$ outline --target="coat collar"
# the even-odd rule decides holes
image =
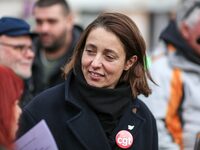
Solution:
[[[68,78],[65,83],[65,99],[68,104],[70,104],[69,107],[73,107],[75,109],[73,110],[78,110],[74,115],[67,119],[66,122],[67,127],[68,127],[77,139],[78,139],[85,149],[91,150],[95,149],[96,150],[111,150],[111,147],[106,136],[100,123],[97,117],[93,111],[86,104],[80,100],[76,100],[70,93],[70,88],[68,88],[70,84],[71,77],[69,74]],[[126,130],[130,132],[132,134],[133,140],[138,137],[137,136],[138,131],[142,129],[141,127],[142,127],[145,121],[145,119],[136,113],[133,113],[132,108],[136,108],[139,109],[139,104],[137,99],[136,99],[133,104],[125,113],[120,120],[118,125],[113,132],[111,136],[112,142],[115,142],[115,137],[118,132],[122,130]],[[128,125],[129,126],[133,127],[133,129],[128,129]]]

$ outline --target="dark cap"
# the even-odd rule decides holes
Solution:
[[[24,20],[16,18],[8,17],[2,17],[0,20],[0,35],[14,36],[29,35],[32,37],[36,36],[38,34],[30,32],[30,28],[29,24],[24,21]]]

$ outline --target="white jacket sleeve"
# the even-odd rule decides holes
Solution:
[[[158,134],[159,142],[159,150],[178,150],[180,149],[178,145],[177,144],[173,142],[172,138],[168,131],[166,127],[165,122],[166,115],[170,92],[170,85],[171,75],[172,71],[168,65],[168,61],[166,56],[161,56],[163,57],[158,60],[154,62],[153,62],[149,70],[150,70],[152,77],[154,80],[158,85],[156,85],[150,81],[149,84],[152,90],[152,94],[148,97],[140,96],[138,97],[147,105],[154,115],[156,119],[157,123]]]

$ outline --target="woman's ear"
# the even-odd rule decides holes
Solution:
[[[129,70],[130,67],[134,65],[138,58],[135,54],[134,56],[133,56],[128,60],[126,62],[124,68],[124,70],[127,70],[125,71]]]

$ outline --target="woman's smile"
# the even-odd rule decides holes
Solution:
[[[97,80],[97,81],[104,77],[104,75],[100,73],[92,71],[89,71],[89,75],[92,81],[93,80]]]

